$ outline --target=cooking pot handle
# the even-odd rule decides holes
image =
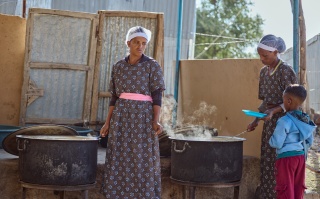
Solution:
[[[176,149],[176,142],[172,141],[174,146],[174,151],[178,153],[182,153],[186,150],[186,146],[188,146],[190,149],[191,147],[188,142],[185,142],[182,150]]]
[[[23,148],[20,148],[20,139],[18,139],[17,142],[17,147],[18,151],[22,151],[26,150],[26,145],[28,141],[27,140],[23,140]]]

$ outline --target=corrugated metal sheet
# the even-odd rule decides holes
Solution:
[[[112,65],[127,55],[127,51],[128,49],[125,44],[125,40],[126,34],[128,29],[139,24],[149,29],[153,32],[157,31],[156,30],[157,24],[157,19],[138,18],[130,17],[106,17],[103,26],[103,35],[101,35],[102,41],[104,41],[102,45],[102,49],[100,59],[100,65],[99,88],[99,92],[108,91],[111,74]],[[105,98],[100,100],[99,99],[97,121],[104,121],[107,115],[108,111],[109,98]],[[155,38],[152,38],[147,47],[145,54],[149,56],[153,56],[154,50]]]
[[[106,3],[107,5],[107,0],[52,0],[52,4],[51,8],[53,9],[64,10],[76,11],[83,12],[96,13],[100,10],[106,10],[107,8]]]
[[[27,11],[26,15],[28,15],[28,12],[29,8],[42,8],[49,9],[51,8],[52,0],[27,0],[26,3],[26,11]],[[22,16],[23,0],[18,0],[17,6],[15,11],[15,15]]]
[[[160,12],[164,12],[164,35],[165,39],[164,44],[164,65],[166,89],[165,94],[174,94],[174,87],[175,67],[173,63],[176,59],[177,28],[178,18],[178,0],[92,0],[88,1],[80,0],[28,0],[27,8],[32,7],[37,7],[54,9],[75,11],[97,13],[98,10],[124,10],[137,11]],[[190,40],[194,40],[195,36],[194,37],[196,18],[196,0],[183,0],[183,10],[181,52],[180,59],[187,59],[193,54],[189,52]],[[22,11],[21,0],[17,0],[16,3],[7,4],[6,7],[0,8],[0,13],[11,12],[8,14],[14,14],[15,11]],[[8,0],[0,0],[0,1],[10,1]],[[14,5],[18,3],[18,6]]]
[[[31,121],[43,119],[57,122],[58,120],[64,122],[82,121],[88,118],[87,108],[86,104],[90,104],[86,95],[92,91],[88,89],[88,84],[92,86],[92,82],[89,82],[93,73],[93,61],[89,61],[95,57],[90,56],[91,46],[90,44],[93,33],[93,14],[83,14],[74,16],[70,13],[64,12],[59,15],[49,14],[42,10],[37,9],[32,15],[34,17],[27,19],[30,25],[28,46],[29,52],[27,59],[28,64],[25,66],[28,70],[28,74],[37,87],[44,90],[44,94],[27,107],[25,116],[27,123],[33,123]],[[74,67],[69,68],[70,64]],[[59,64],[58,68],[55,64]]]
[[[32,42],[31,61],[36,62],[47,62],[64,63],[81,64],[86,65],[88,61],[89,47],[90,41],[89,43],[91,24],[90,19],[83,19],[79,20],[79,18],[53,15],[35,14],[34,18],[33,29],[34,34]]]
[[[19,1],[15,0],[0,0],[0,13],[10,15],[15,15],[16,8],[17,6],[17,2]]]
[[[56,118],[65,119],[75,119],[82,120],[83,111],[84,97],[86,78],[86,71],[73,71],[69,70],[47,69],[32,69],[30,72],[30,77],[36,84],[39,88],[44,89],[44,96],[39,98],[32,103],[28,108],[26,116],[28,118],[47,118],[52,119]]]
[[[23,0],[0,0],[0,13],[4,14],[13,15],[22,16]],[[28,9],[31,8],[51,8],[52,0],[27,0],[26,5],[27,15],[28,13]]]
[[[165,92],[167,94],[174,94],[175,61],[176,59],[177,28],[178,18],[178,0],[110,0],[106,0],[104,5],[100,0],[91,1],[92,3],[86,7],[79,3],[81,0],[72,1],[72,2],[61,0],[53,0],[52,9],[66,9],[76,11],[91,12],[95,12],[98,10],[124,10],[137,11],[160,12],[164,12],[164,34],[165,38],[164,43],[164,63],[165,83],[167,88]],[[183,13],[182,39],[181,44],[181,52],[180,59],[189,59],[189,47],[190,39],[194,41],[194,37],[196,18],[196,0],[184,0],[183,3],[184,8]],[[122,30],[125,32],[128,30]],[[150,48],[149,44],[148,48]]]
[[[319,66],[320,60],[320,34],[315,36],[311,39],[307,41],[306,55],[307,67],[307,78],[309,89],[309,100],[310,108],[313,108],[316,112],[320,112],[320,64]],[[290,64],[292,65],[293,63],[293,50],[294,49],[290,48],[282,56],[282,58]]]

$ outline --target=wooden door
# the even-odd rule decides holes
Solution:
[[[24,69],[24,77],[22,90],[20,120],[20,125],[49,123],[56,124],[71,124],[88,121],[90,120],[90,110],[92,95],[93,80],[96,50],[98,19],[98,15],[94,14],[56,10],[42,9],[35,9],[30,9],[27,23],[26,46]]]
[[[91,121],[95,122],[99,124],[103,124],[106,118],[108,111],[108,106],[111,95],[108,91],[112,67],[117,61],[123,58],[127,55],[127,47],[125,43],[126,32],[133,26],[142,26],[152,31],[152,36],[151,40],[148,44],[145,54],[156,59],[162,67],[164,62],[163,58],[164,34],[163,13],[140,12],[122,11],[99,11],[99,30],[97,48],[95,68],[93,93],[92,100]]]

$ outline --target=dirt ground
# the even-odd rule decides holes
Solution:
[[[318,127],[315,135],[314,142],[311,148],[308,153],[308,158],[306,164],[306,182],[307,190],[311,191],[312,192],[320,193],[320,127]]]

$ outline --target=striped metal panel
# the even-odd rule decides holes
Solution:
[[[90,38],[91,23],[90,19],[81,19],[74,17],[68,17],[55,15],[41,14],[35,14],[34,16],[33,31],[35,34],[32,39],[31,62],[48,62],[80,64],[86,65],[88,62],[89,46],[90,44],[88,38]]]
[[[165,39],[164,44],[164,60],[165,82],[167,88],[165,92],[167,94],[174,94],[174,88],[175,66],[172,66],[176,59],[177,48],[176,47],[177,39],[178,7],[179,0],[92,0],[88,1],[80,0],[28,0],[27,9],[31,6],[35,7],[84,12],[96,13],[100,10],[122,10],[137,11],[160,12],[164,12],[164,35]],[[192,58],[192,53],[190,50],[190,40],[194,40],[195,34],[194,36],[196,20],[196,0],[183,0],[183,10],[181,52],[180,59],[187,59]],[[0,13],[11,12],[10,14],[14,14],[13,10],[22,10],[22,7],[17,7],[22,5],[22,0],[16,0],[18,6],[13,3],[7,7],[0,8]]]
[[[314,109],[316,112],[320,112],[320,77],[319,79],[320,73],[320,64],[319,66],[320,60],[320,34],[319,34],[307,41],[306,55],[307,65],[307,79],[309,90],[309,102],[310,108]],[[294,49],[290,48],[282,55],[282,59],[283,59],[291,65],[293,64],[293,50]]]
[[[137,11],[160,12],[164,12],[164,34],[165,38],[164,43],[164,69],[166,89],[165,94],[174,94],[175,70],[175,64],[177,50],[176,46],[177,40],[178,7],[178,0],[106,0],[106,6],[96,10],[122,10]],[[194,40],[195,36],[194,37],[196,18],[196,0],[183,0],[183,17],[181,49],[180,59],[188,59],[190,54],[189,47],[190,40]],[[86,11],[79,7],[79,5],[73,1],[72,6],[68,1],[58,0],[53,0],[53,9],[67,9],[75,11],[81,11],[92,12],[92,5],[88,7]],[[97,5],[97,1],[93,1],[94,6]],[[148,47],[150,50],[150,43]],[[131,26],[127,26],[128,29]]]
[[[80,121],[89,120],[89,115],[91,100],[91,94],[93,71],[95,56],[95,43],[94,36],[98,19],[98,15],[91,14],[60,11],[53,11],[49,9],[33,9],[28,19],[27,50],[27,54],[25,62],[25,68],[22,103],[28,100],[26,92],[33,96],[31,88],[26,86],[29,79],[36,84],[36,88],[43,90],[44,94],[27,106],[23,106],[22,120],[22,124],[26,123],[43,122],[71,124]]]
[[[107,0],[52,0],[52,4],[51,7],[52,9],[65,10],[75,11],[82,12],[96,13],[100,10],[104,10],[107,9],[106,4],[107,4]]]
[[[23,2],[23,0],[0,0],[0,13],[4,14],[13,15],[22,16]],[[28,9],[31,8],[45,8],[49,9],[51,8],[52,0],[27,0],[26,3],[26,9],[27,13],[25,14],[28,14]]]
[[[11,15],[15,15],[16,10],[17,6],[18,0],[0,0],[0,13],[3,14]]]
[[[62,119],[75,119],[82,120],[86,81],[86,71],[76,71],[56,69],[32,69],[30,72],[30,77],[36,84],[38,88],[44,89],[44,96],[39,98],[29,105],[27,111],[26,118],[44,118],[53,119],[57,118]]]

